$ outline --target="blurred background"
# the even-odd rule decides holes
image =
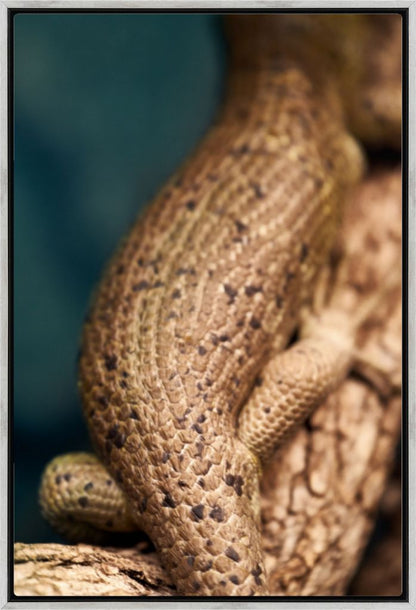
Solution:
[[[193,148],[211,123],[223,94],[225,55],[219,16],[198,14],[63,14],[21,13],[14,16],[15,159],[14,170],[14,426],[15,542],[61,541],[41,517],[37,501],[37,490],[43,466],[56,454],[90,448],[76,387],[76,357],[82,322],[92,290],[107,259],[140,210]]]

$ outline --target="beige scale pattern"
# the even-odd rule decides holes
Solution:
[[[151,538],[179,593],[191,595],[267,595],[268,589],[261,548],[259,494],[261,464],[294,426],[300,423],[346,373],[352,362],[351,338],[331,342],[331,333],[310,334],[287,352],[282,352],[306,313],[313,310],[314,293],[332,245],[348,189],[360,179],[364,166],[361,149],[345,127],[347,102],[343,105],[343,78],[349,82],[351,65],[344,57],[364,51],[351,44],[355,32],[364,45],[387,24],[368,21],[368,16],[234,16],[227,21],[232,53],[227,95],[220,118],[182,169],[170,181],[131,230],[107,268],[96,293],[84,330],[80,360],[80,390],[93,443],[104,468],[93,455],[75,454],[73,467],[69,458],[57,458],[45,472],[41,492],[42,510],[55,526],[71,538],[94,537],[98,531],[143,529]],[[389,101],[382,120],[376,118],[371,140],[382,139],[382,125],[389,144],[397,137],[397,106]],[[323,60],[324,71],[312,71],[309,58]],[[362,65],[356,82],[366,77]],[[293,45],[294,32],[303,45]]]

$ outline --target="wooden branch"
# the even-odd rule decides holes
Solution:
[[[390,479],[380,505],[380,510],[383,521],[383,528],[374,544],[367,555],[352,582],[349,590],[351,595],[360,596],[372,595],[377,591],[377,595],[390,596],[399,596],[402,592],[402,534],[401,527],[402,523],[401,514],[402,510],[401,503],[401,482],[400,463],[396,458],[397,471]]]
[[[263,542],[271,590],[274,595],[343,595],[356,570],[372,529],[400,433],[401,398],[380,382],[382,378],[371,366],[365,370],[366,378],[352,374],[313,415],[290,442],[282,448],[264,474],[262,489]],[[33,545],[15,544],[15,595],[174,595],[175,591],[167,575],[160,566],[156,554],[143,554],[143,546],[127,549],[102,548],[83,545],[69,546],[51,544]],[[391,269],[401,267],[401,182],[400,169],[376,169],[359,189],[349,205],[341,236],[347,256],[344,268],[348,281],[343,296],[343,305],[353,312],[368,293],[375,291],[384,285]],[[384,367],[389,381],[400,380],[401,344],[401,299],[400,288],[389,292],[364,326],[359,337],[359,356]],[[378,595],[376,588],[366,595]],[[375,380],[376,387],[368,379]]]

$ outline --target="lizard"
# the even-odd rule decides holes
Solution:
[[[84,326],[79,362],[79,387],[95,453],[60,456],[47,465],[39,494],[43,513],[57,529],[73,540],[100,538],[99,532],[144,530],[152,540],[179,593],[191,595],[269,595],[261,547],[259,489],[262,466],[289,431],[300,424],[350,370],[354,362],[354,334],[358,323],[329,308],[317,319],[313,312],[317,289],[325,280],[325,271],[348,192],[365,172],[364,151],[352,131],[360,128],[357,107],[361,103],[370,119],[360,122],[369,141],[397,144],[400,104],[392,93],[384,110],[372,88],[363,102],[354,92],[364,87],[366,74],[362,65],[356,66],[362,44],[368,44],[371,16],[357,15],[252,15],[229,17],[230,63],[227,94],[220,116],[193,155],[172,178],[133,227],[106,268]],[[299,339],[287,347],[297,330]]]

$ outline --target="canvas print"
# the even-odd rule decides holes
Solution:
[[[400,439],[401,422],[402,298],[402,15],[398,13],[231,13],[226,15],[152,12],[20,12],[13,17],[14,139],[14,336],[13,347],[15,596],[237,597],[402,596],[402,571]]]

